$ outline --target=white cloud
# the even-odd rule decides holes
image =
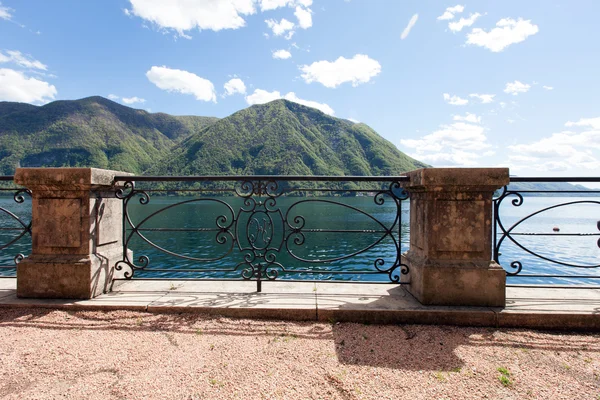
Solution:
[[[10,69],[0,68],[0,101],[11,101],[31,103],[44,103],[54,99],[57,93],[56,87],[44,81],[27,76],[21,72]]]
[[[493,52],[499,52],[503,50],[507,47],[512,44],[523,42],[526,38],[537,33],[539,30],[537,25],[532,24],[530,20],[524,20],[520,18],[516,20],[510,18],[506,18],[496,22],[496,27],[487,32],[480,28],[474,28],[467,36],[467,44],[471,44],[487,48]]]
[[[459,32],[465,27],[469,27],[473,25],[474,23],[481,15],[480,13],[473,13],[471,14],[470,14],[469,18],[461,18],[461,19],[457,21],[451,22],[448,24],[449,29],[453,32]]]
[[[550,90],[548,91],[555,89],[551,86],[542,85],[544,86],[542,87],[546,90]]]
[[[298,23],[301,28],[306,29],[311,27],[312,25],[312,11],[308,8],[303,8],[299,6],[298,5],[295,10],[294,14],[298,20]]]
[[[146,101],[145,99],[134,96],[135,97],[126,98],[122,98],[122,101],[126,104],[145,103]]]
[[[260,5],[261,11],[268,11],[283,7],[288,7],[301,6],[307,8],[311,6],[313,2],[312,0],[256,0]]]
[[[438,167],[445,166],[475,166],[479,164],[479,159],[494,154],[488,149],[492,146],[487,142],[483,127],[477,124],[462,122],[455,122],[448,125],[441,125],[439,129],[430,134],[426,135],[419,139],[402,139],[401,144],[416,151],[411,156],[419,160],[430,163]]]
[[[328,115],[334,115],[334,111],[328,104],[298,98],[294,92],[289,92],[283,97],[279,91],[270,92],[260,89],[255,89],[254,93],[246,97],[246,102],[251,105],[254,104],[262,104],[282,98],[293,102],[317,109]]]
[[[292,55],[289,51],[282,49],[281,49],[272,53],[272,57],[275,59],[288,59],[292,57]]]
[[[479,99],[483,104],[487,104],[492,102],[495,100],[493,100],[495,96],[494,94],[483,94],[473,93],[468,95],[471,97]]]
[[[246,26],[243,16],[255,13],[254,0],[220,0],[216,1],[198,0],[129,0],[132,8],[128,11],[128,15],[134,15],[151,22],[164,29],[177,31],[180,36],[190,38],[184,32],[195,29],[219,31],[223,29],[236,29]]]
[[[2,4],[0,1],[0,18],[3,19],[7,20],[11,20],[12,16],[11,12],[14,11],[14,10],[8,7],[2,6]]]
[[[268,11],[276,9],[282,7],[291,6],[294,2],[294,0],[259,0],[261,11]]]
[[[119,101],[119,100],[126,104],[144,103],[147,101],[144,99],[136,96],[128,98],[124,97],[122,98],[119,96],[114,94],[110,94],[106,97],[111,100],[115,101]]]
[[[465,116],[455,115],[453,116],[453,120],[457,121],[461,121],[473,123],[480,123],[481,121],[481,117],[471,113],[466,112]]]
[[[594,118],[583,118],[576,122],[570,121],[564,125],[568,127],[583,127],[582,132],[563,131],[530,143],[507,146],[511,151],[509,158],[512,168],[517,170],[526,168],[544,172],[548,171],[563,172],[569,171],[580,175],[582,170],[589,170],[591,174],[600,168],[600,160],[597,155],[600,148],[600,117]]]
[[[510,82],[506,84],[506,86],[504,90],[505,93],[511,94],[516,96],[520,93],[524,93],[530,90],[531,86],[532,85],[521,83],[523,82],[517,81],[515,80],[514,82]]]
[[[225,93],[225,97],[226,96],[232,95],[237,93],[241,94],[245,94],[246,92],[246,86],[244,82],[240,79],[238,78],[233,78],[224,84]]]
[[[356,124],[356,123],[360,123],[361,122],[353,118],[345,118],[348,120]]]
[[[596,117],[598,118],[588,118],[580,119],[579,121],[575,122],[570,121],[565,124],[565,126],[569,127],[576,126],[580,126],[591,127],[591,128],[600,130],[600,117]]]
[[[455,95],[451,96],[447,93],[443,93],[443,97],[446,102],[451,105],[464,105],[468,104],[468,99],[464,99],[459,97]]]
[[[34,69],[47,70],[47,66],[39,61],[32,58],[32,57],[23,54],[19,51],[7,50],[5,55],[0,52],[0,63],[5,62],[12,62],[22,67]]]
[[[308,107],[316,108],[326,114],[330,115],[334,115],[334,111],[328,104],[316,102],[317,101],[304,100],[297,97],[294,92],[288,92],[284,97],[284,99],[304,105]]]
[[[513,168],[521,169],[525,166],[538,171],[564,171],[571,170],[578,173],[583,169],[594,171],[600,169],[600,161],[594,152],[600,150],[600,118],[583,119],[578,122],[567,122],[565,126],[583,126],[592,128],[578,133],[570,131],[563,131],[530,143],[507,146],[511,151],[509,158]]]
[[[401,39],[404,40],[409,34],[411,30],[414,26],[416,23],[418,19],[418,14],[414,14],[409,21],[407,26],[405,28],[401,34]]]
[[[268,92],[268,91],[260,89],[255,89],[254,93],[250,95],[246,96],[246,102],[251,105],[256,104],[263,104],[275,100],[282,98],[282,97],[279,91]]]
[[[329,88],[334,88],[346,82],[351,82],[353,86],[358,86],[359,84],[366,83],[381,72],[381,66],[379,62],[368,57],[367,55],[357,54],[353,58],[349,59],[341,57],[332,62],[326,61],[318,61],[311,64],[301,66],[302,76],[306,83],[318,82]]]
[[[440,16],[436,18],[438,19],[436,20],[450,20],[454,18],[455,14],[464,12],[464,6],[462,5],[457,5],[455,6],[446,8],[445,12]]]
[[[190,94],[195,96],[197,100],[216,102],[216,93],[212,82],[187,71],[177,69],[173,69],[163,66],[162,67],[154,66],[146,73],[147,78],[159,88],[171,92],[177,92],[185,94]]]
[[[265,20],[265,22],[272,31],[275,36],[280,36],[284,34],[288,31],[293,31],[288,33],[288,35],[293,32],[295,25],[291,22],[282,17],[280,23],[273,19]]]

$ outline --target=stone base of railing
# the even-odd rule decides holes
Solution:
[[[506,273],[500,265],[492,261],[484,264],[468,262],[443,263],[429,262],[423,259],[411,258],[409,254],[405,254],[404,258],[410,269],[410,284],[407,288],[415,298],[425,305],[483,306],[494,307],[504,307],[506,299],[505,289]]]
[[[410,193],[411,208],[410,213],[410,249],[404,256],[409,268],[409,281],[408,290],[423,304],[459,306],[505,306],[505,290],[506,272],[492,260],[492,200],[494,191],[509,183],[508,168],[435,168],[409,171],[410,183],[405,187]]]
[[[122,259],[122,249],[113,249],[112,251],[93,254],[87,256],[67,255],[52,256],[42,255],[33,255],[23,260],[17,267],[18,283],[17,288],[17,296],[25,298],[54,298],[89,299],[110,291],[112,282],[116,277],[114,267],[115,263]]]
[[[15,177],[16,183],[30,189],[32,193],[32,253],[17,265],[17,297],[30,298],[89,299],[109,290],[115,275],[115,263],[123,257],[123,234],[122,201],[115,197],[114,176],[123,175],[123,172],[86,168],[18,168]]]

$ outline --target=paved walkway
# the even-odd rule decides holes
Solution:
[[[21,299],[16,297],[16,278],[2,278],[0,282],[0,307],[30,307],[109,310],[122,309],[159,313],[168,312],[192,312],[216,314],[233,317],[268,318],[291,320],[343,321],[371,323],[403,323],[506,327],[522,327],[538,329],[600,330],[600,289],[554,289],[515,287],[507,288],[507,304],[505,308],[423,306],[400,285],[332,283],[294,283],[279,281],[263,283],[263,293],[256,293],[256,282],[142,281],[126,281],[116,287],[113,292],[88,300]]]

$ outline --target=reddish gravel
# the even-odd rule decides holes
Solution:
[[[102,399],[337,399],[597,399],[600,394],[600,335],[544,333],[522,330],[505,330],[435,326],[371,326],[347,323],[335,324],[242,320],[188,314],[176,315],[127,312],[71,312],[36,309],[0,309],[0,397],[8,399],[48,399],[53,398]],[[501,383],[498,368],[507,368],[506,387]]]

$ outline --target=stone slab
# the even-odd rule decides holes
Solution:
[[[255,282],[141,281],[126,281],[111,293],[87,300],[41,299],[21,299],[16,297],[16,278],[2,278],[0,282],[0,307],[36,307],[60,309],[111,310],[120,309],[144,311],[158,313],[201,313],[241,318],[261,318],[304,321],[340,321],[389,324],[428,324],[560,330],[600,331],[600,289],[559,289],[512,287],[507,288],[507,307],[503,308],[445,306],[426,306],[419,303],[400,285],[268,282],[263,285],[264,293],[255,293]],[[168,290],[170,282],[183,285],[173,290]],[[217,291],[224,288],[228,291]]]
[[[132,174],[119,171],[91,168],[17,168],[15,175],[15,183],[30,188],[34,187],[41,188],[51,188],[60,187],[63,191],[88,189],[92,186],[112,186],[114,177],[117,176],[132,175]]]
[[[457,186],[461,187],[461,190],[472,187],[489,186],[501,187],[509,184],[509,168],[426,168],[408,172],[404,174],[410,178],[410,186],[436,186],[440,187]]]
[[[16,279],[14,278],[0,278],[0,302],[2,298],[3,298],[14,295],[16,291]]]

